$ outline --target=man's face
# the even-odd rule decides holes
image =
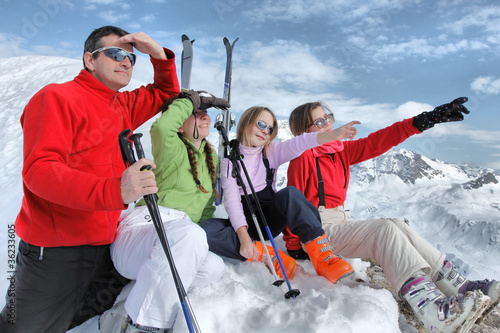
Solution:
[[[91,56],[90,52],[87,52],[87,65],[89,72],[105,85],[111,89],[117,91],[129,84],[132,73],[132,64],[127,56],[122,62],[113,59],[100,52],[97,58],[95,59]],[[129,52],[133,52],[133,46],[127,43],[118,42],[119,37],[113,34],[101,38],[102,47],[108,47],[113,46],[121,48]]]

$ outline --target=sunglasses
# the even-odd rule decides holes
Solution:
[[[273,131],[273,127],[270,126],[265,123],[264,121],[258,120],[256,123],[257,127],[261,130],[265,130],[267,129],[269,135],[272,135]]]
[[[335,122],[334,115],[331,113],[329,113],[324,116],[324,117],[314,120],[308,127],[314,125],[319,129],[323,129],[327,124],[327,122],[329,122],[333,124]]]
[[[135,54],[122,49],[117,47],[104,47],[96,50],[92,52],[92,55],[99,52],[103,52],[108,57],[120,62],[124,60],[127,56],[130,61],[132,66],[134,66],[136,61],[136,56]]]

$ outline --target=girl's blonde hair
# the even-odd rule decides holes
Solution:
[[[331,113],[330,108],[325,103],[320,101],[315,101],[317,102],[312,102],[303,104],[295,108],[290,115],[289,120],[289,126],[291,131],[294,136],[297,136],[307,132],[311,124],[315,120],[312,117],[312,110],[318,107],[322,107],[326,113]]]
[[[278,124],[277,119],[273,112],[269,108],[261,106],[253,106],[246,110],[242,115],[237,126],[236,133],[236,138],[241,144],[246,145],[249,143],[249,133],[251,129],[255,126],[259,116],[260,116],[263,111],[267,111],[272,115],[273,121],[272,128],[273,126],[273,132],[270,136],[269,140],[264,146],[263,151],[266,153],[270,144],[276,137],[278,133]]]

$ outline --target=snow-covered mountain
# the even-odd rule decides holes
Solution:
[[[352,167],[346,208],[351,210],[355,219],[366,219],[376,217],[392,217],[404,219],[415,229],[443,252],[454,254],[473,266],[472,278],[489,277],[500,279],[500,230],[500,175],[489,169],[464,165],[454,165],[430,159],[415,152],[395,148],[381,156]],[[350,260],[355,270],[355,278],[366,282],[352,281],[331,285],[324,278],[316,276],[310,261],[299,262],[304,269],[292,281],[292,287],[301,289],[301,295],[295,300],[284,300],[284,289],[272,286],[272,277],[263,265],[227,262],[227,273],[222,280],[207,287],[190,289],[189,296],[202,330],[206,332],[347,332],[418,332],[399,313],[392,293],[371,282],[367,274],[368,263],[357,259]],[[28,57],[4,58],[0,64],[0,100],[2,104],[0,115],[0,128],[2,168],[0,175],[0,204],[4,219],[0,234],[0,247],[6,249],[8,236],[20,207],[22,196],[21,178],[22,158],[22,131],[18,121],[24,106],[33,94],[48,83],[69,81],[79,73],[81,61],[66,58],[36,56]],[[8,287],[8,253],[4,250],[0,254],[0,300]],[[286,120],[280,120],[278,141],[292,138]],[[149,121],[136,132],[144,132],[143,143],[146,153],[150,155]],[[96,318],[77,328],[73,332],[96,332]],[[278,171],[278,188],[286,186],[286,163]],[[181,312],[174,328],[176,332],[185,332],[185,324]],[[208,139],[216,145],[219,136],[214,132]],[[277,238],[278,247],[283,248],[282,240]],[[134,81],[131,88],[141,83]],[[493,332],[490,327],[486,332]]]

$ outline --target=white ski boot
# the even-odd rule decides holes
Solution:
[[[424,275],[419,275],[408,280],[400,291],[401,296],[408,302],[421,325],[430,333],[466,333],[487,307],[490,303],[490,298],[477,291],[468,292],[466,295],[460,294],[447,298],[436,286],[428,276]]]
[[[460,261],[458,264],[454,261],[446,261],[438,275],[438,278],[436,282],[437,287],[447,296],[449,297],[459,294],[457,293],[465,294],[466,292],[478,290],[484,294],[491,298],[491,303],[488,309],[484,312],[482,317],[485,316],[499,304],[500,286],[500,281],[487,279],[484,280],[472,281],[466,279],[466,275],[460,265]]]
[[[127,314],[124,307],[125,300],[118,300],[112,308],[104,312],[99,319],[98,323],[99,329],[99,333],[121,333],[127,326]]]

